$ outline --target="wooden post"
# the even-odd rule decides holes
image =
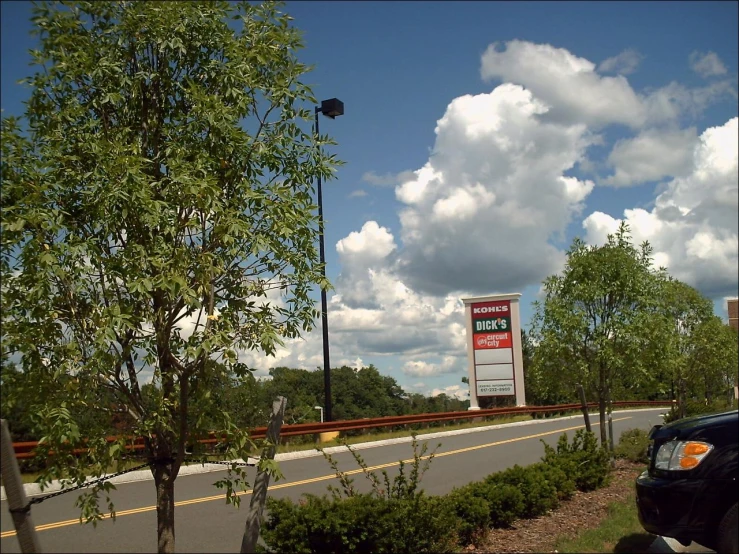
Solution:
[[[583,413],[586,428],[587,432],[591,432],[591,427],[587,405],[584,390],[582,385],[578,383],[576,385],[578,389],[578,392],[581,404],[581,409]]]
[[[241,554],[255,552],[259,537],[270,477],[268,472],[260,468],[257,472],[253,489],[249,510],[246,517],[245,529],[240,550]],[[264,448],[261,455],[262,460],[273,460],[276,452],[276,446],[279,442],[280,432],[284,417],[286,402],[285,397],[278,397],[273,403],[271,416],[266,434],[266,439],[268,443]]]
[[[612,402],[610,387],[609,386],[608,393],[608,422],[609,440],[609,444],[611,455],[612,461],[612,465],[615,465],[614,450],[615,450],[614,443],[613,428],[612,413],[613,409]]]
[[[611,452],[614,452],[615,448],[614,443],[613,429],[613,425],[612,414],[610,413],[609,412],[608,417],[609,436],[610,448]]]
[[[22,553],[40,553],[41,549],[37,537],[30,513],[30,506],[26,497],[19,469],[6,420],[2,419],[0,423],[1,428],[0,443],[0,456],[2,460],[0,467],[9,507]]]

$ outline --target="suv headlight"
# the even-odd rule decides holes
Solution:
[[[701,462],[713,449],[713,445],[705,442],[695,441],[677,441],[673,440],[665,443],[660,446],[655,459],[655,468],[663,470],[689,470],[698,466]]]

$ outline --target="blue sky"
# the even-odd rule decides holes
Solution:
[[[737,295],[737,2],[288,2],[287,7],[307,42],[300,59],[317,67],[307,78],[319,99],[337,97],[346,104],[344,117],[321,121],[321,131],[332,134],[340,144],[332,150],[347,163],[324,189],[328,275],[337,287],[329,308],[333,365],[373,363],[409,391],[463,393],[460,380],[467,370],[460,296],[521,291],[522,322],[527,326],[542,278],[561,268],[562,253],[576,234],[596,244],[624,217],[631,223],[636,239],[649,239],[670,272],[713,298],[717,315],[725,316],[725,297]],[[2,106],[5,115],[20,113],[27,92],[14,82],[28,73],[30,3],[2,2]],[[244,354],[244,358],[262,371],[275,364],[313,368],[322,364],[320,329],[302,341],[288,344],[275,361]]]

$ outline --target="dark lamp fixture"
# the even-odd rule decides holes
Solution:
[[[320,111],[324,115],[333,119],[344,114],[344,103],[336,98],[327,100],[322,100],[320,108],[316,111]]]

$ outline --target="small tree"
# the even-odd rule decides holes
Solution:
[[[689,388],[702,394],[705,401],[709,404],[718,399],[732,406],[739,362],[739,347],[736,330],[723,323],[719,317],[711,316],[702,322],[695,330],[693,338],[694,346],[690,354],[687,378]]]
[[[330,178],[337,160],[316,155],[331,140],[311,133],[313,95],[301,79],[309,69],[295,58],[302,45],[300,34],[274,3],[256,5],[246,2],[94,2],[36,5],[32,21],[41,46],[31,54],[39,71],[26,81],[32,90],[23,120],[8,118],[2,121],[2,265],[3,358],[18,362],[29,386],[16,390],[38,418],[44,456],[53,450],[42,483],[59,476],[81,484],[89,471],[98,476],[125,454],[123,439],[110,445],[102,432],[86,435],[89,454],[79,460],[71,453],[88,431],[74,416],[81,411],[103,411],[109,392],[135,418],[134,432],[143,436],[157,493],[157,534],[159,552],[175,551],[174,483],[185,457],[185,442],[212,428],[190,408],[205,401],[219,371],[243,375],[248,369],[238,361],[238,349],[254,349],[270,354],[281,341],[312,329],[316,312],[310,293],[314,285],[326,286],[316,252],[317,226],[312,186],[317,177]],[[218,431],[226,434],[232,456],[240,457],[249,441],[244,431],[233,424],[231,412],[218,412]],[[79,498],[83,516],[90,522],[100,517],[98,494],[112,485],[101,483]],[[234,488],[244,475],[224,480],[228,499],[237,502]],[[148,375],[153,384],[145,398],[142,378]]]
[[[646,242],[638,249],[631,244],[628,226],[623,221],[615,234],[609,236],[603,246],[589,246],[576,238],[568,252],[567,261],[562,274],[549,277],[544,282],[545,300],[537,303],[532,332],[538,344],[534,354],[534,381],[538,394],[547,399],[558,401],[575,398],[575,383],[582,383],[599,403],[601,443],[606,446],[606,408],[614,379],[628,374],[632,380],[643,380],[650,370],[643,362],[645,349],[652,348],[650,321],[657,308],[660,274],[652,269],[651,248]]]
[[[675,279],[669,278],[663,282],[659,292],[660,302],[659,316],[654,318],[654,329],[659,329],[662,359],[667,370],[665,377],[669,378],[671,398],[678,400],[679,416],[684,418],[690,377],[696,373],[691,367],[695,362],[696,340],[696,330],[714,317],[711,302],[692,287]],[[708,338],[708,343],[714,344],[716,337]]]

